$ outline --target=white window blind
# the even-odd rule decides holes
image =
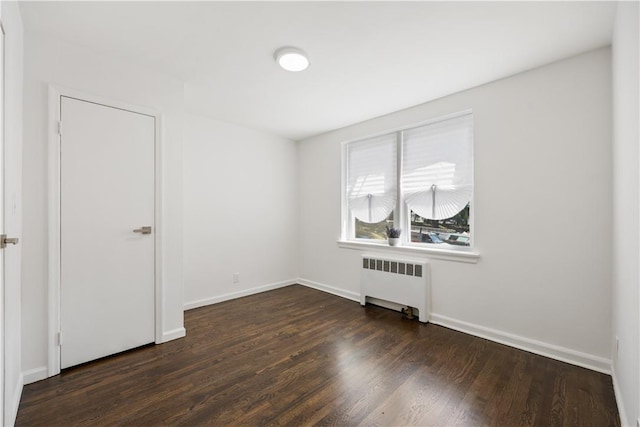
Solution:
[[[347,149],[348,170],[347,199],[349,209],[353,216],[363,222],[372,223],[377,223],[386,219],[395,208],[397,195],[397,186],[396,165],[397,161],[396,148],[396,134],[382,136],[348,144]]]
[[[470,114],[403,131],[403,151],[401,183],[406,204],[409,209],[426,219],[442,220],[453,217],[471,201],[473,189],[472,139],[473,138],[472,115]]]

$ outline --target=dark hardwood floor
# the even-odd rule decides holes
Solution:
[[[374,306],[360,307],[358,303],[301,286],[293,286],[185,312],[186,338],[159,345],[151,345],[64,371],[61,375],[25,387],[16,426],[130,425],[135,426],[175,425],[194,426],[282,425],[479,426],[618,426],[619,420],[610,377],[584,369],[430,324],[406,320],[399,313]]]

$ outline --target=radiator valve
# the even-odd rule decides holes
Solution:
[[[407,307],[402,309],[401,312],[404,314],[407,319],[411,320],[415,319],[414,313],[413,310],[415,310],[411,307],[407,306]]]

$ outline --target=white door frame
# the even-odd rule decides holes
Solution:
[[[5,75],[6,71],[4,57],[5,59],[5,33],[1,15],[1,3],[0,5],[0,90],[0,187],[0,211],[0,228],[4,233],[4,177],[5,169],[4,164],[5,160],[4,149],[6,140],[5,139]],[[5,350],[6,346],[5,339],[5,294],[4,265],[0,266],[0,421],[3,425],[8,422],[5,418],[8,408],[5,400],[7,397],[5,391],[6,382],[5,361]],[[1,255],[0,262],[4,264],[4,256]]]
[[[163,305],[162,278],[162,154],[161,146],[162,132],[162,116],[157,110],[147,107],[133,105],[113,100],[71,89],[53,85],[49,85],[48,144],[48,164],[49,168],[48,209],[49,246],[48,269],[48,376],[53,376],[60,373],[60,345],[59,341],[61,301],[60,296],[60,244],[61,240],[60,203],[60,135],[59,131],[60,115],[60,97],[64,96],[155,117],[155,251],[155,340],[157,344],[162,342],[162,309]]]

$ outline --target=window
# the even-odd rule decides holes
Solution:
[[[401,240],[408,245],[429,245],[436,247],[471,246],[472,232],[470,225],[473,190],[473,122],[471,113],[465,113],[437,121],[387,134],[345,144],[344,154],[345,178],[343,220],[343,237],[347,240],[386,241],[386,227],[402,228]]]

